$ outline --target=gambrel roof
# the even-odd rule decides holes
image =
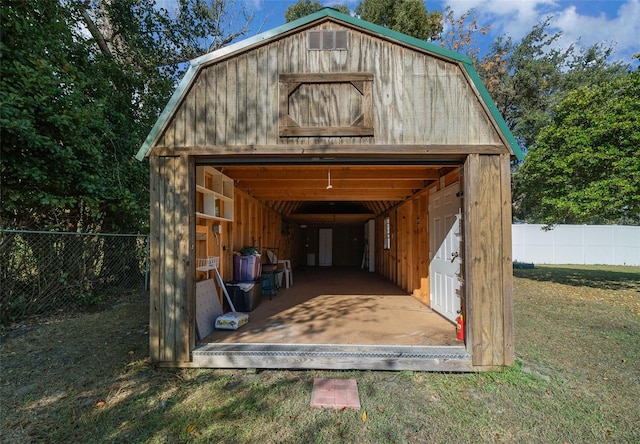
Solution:
[[[193,86],[213,64],[270,44],[270,43],[309,29],[314,25],[330,21],[356,31],[361,31],[384,41],[428,55],[456,66],[459,73],[458,85],[462,82],[468,83],[464,94],[475,95],[478,103],[473,111],[477,114],[479,109],[483,109],[494,133],[489,142],[483,141],[477,143],[496,144],[496,139],[518,159],[523,159],[523,153],[473,66],[469,57],[441,47],[341,13],[331,8],[326,8],[315,13],[231,45],[201,56],[191,61],[188,70],[136,155],[137,160],[145,158],[154,147],[161,145],[165,147],[172,146],[166,143],[165,134]],[[465,145],[464,141],[455,139],[455,134],[463,132],[459,129],[464,126],[465,122],[458,122],[455,128],[449,127],[449,140],[454,144]],[[403,143],[424,144],[422,140],[398,142],[397,138],[382,143],[389,145],[399,145]],[[389,131],[395,125],[389,124],[389,128],[379,125],[376,141],[384,138],[384,131]],[[194,118],[193,114],[187,114],[183,119]],[[255,142],[244,142],[245,147]],[[448,115],[439,120],[451,119]],[[209,78],[215,78],[215,74],[209,74]],[[461,135],[458,139],[464,139],[465,135]],[[412,99],[410,90],[407,95]],[[468,107],[472,105],[463,104]],[[414,126],[418,123],[412,122]]]

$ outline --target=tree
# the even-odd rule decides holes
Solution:
[[[106,198],[99,195],[107,194],[107,184],[98,180],[98,176],[109,174],[104,163],[103,136],[111,133],[105,114],[111,88],[99,71],[107,68],[101,59],[90,60],[87,56],[88,47],[69,23],[69,10],[57,2],[42,1],[31,5],[21,2],[2,6],[3,33],[0,50],[2,56],[0,98],[1,103],[0,116],[2,160],[2,218],[4,227],[74,230],[79,219],[86,221],[87,213],[99,212],[99,202]]]
[[[435,40],[439,38],[443,29],[442,21],[443,15],[440,11],[428,12],[424,3],[422,0],[362,0],[355,9],[355,15],[362,19],[417,38],[423,40]]]
[[[537,25],[518,44],[510,38],[499,37],[493,44],[490,51],[477,63],[478,71],[508,125],[524,150],[533,145],[541,129],[550,123],[550,110],[565,97],[568,92],[581,86],[593,85],[604,79],[624,72],[630,67],[621,63],[611,63],[607,60],[611,53],[611,48],[596,44],[584,51],[579,51],[573,46],[563,49],[555,49],[562,33],[549,34],[547,30],[552,18],[548,18],[543,22]]]
[[[319,1],[305,0],[298,0],[298,2],[289,6],[285,12],[285,19],[287,23],[314,13],[324,8],[324,7]],[[350,10],[346,4],[334,5],[333,8],[345,14],[350,14]]]
[[[2,227],[80,231],[145,231],[148,225],[148,166],[132,158],[171,94],[184,61],[228,43],[248,30],[248,22],[231,25],[232,19],[251,20],[244,7],[232,9],[234,2],[225,0],[178,0],[176,12],[157,8],[154,0],[34,0],[30,2],[3,2],[1,6],[2,36],[0,40],[0,147],[2,158],[1,181],[2,205],[0,212]]]
[[[519,173],[514,177],[516,205],[514,214],[529,221],[549,224],[566,223],[640,223],[640,122],[640,71],[636,71],[618,75],[596,86],[583,86],[569,93],[553,110],[550,124],[541,131],[526,157]]]
[[[475,13],[475,9],[468,10],[459,17],[456,17],[453,11],[448,5],[445,10],[446,13],[443,18],[443,22],[447,24],[447,32],[441,35],[440,40],[440,45],[449,49],[460,52],[464,51],[466,55],[472,58],[475,63],[480,52],[480,48],[473,37],[476,31],[485,36],[492,26],[483,26],[479,25]]]
[[[224,46],[247,33],[254,18],[254,12],[246,7],[245,3],[232,0],[177,0],[176,11],[171,11],[157,7],[155,0],[72,0],[70,4],[81,13],[83,21],[103,56],[115,59],[120,65],[128,64],[140,69],[147,67],[172,67]]]

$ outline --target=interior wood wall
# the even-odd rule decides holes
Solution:
[[[226,252],[221,259],[225,264],[225,279],[233,279],[233,252],[238,251],[246,246],[257,246],[263,253],[268,248],[272,249],[279,259],[286,259],[291,261],[292,267],[296,267],[299,260],[300,229],[297,224],[290,223],[283,219],[282,215],[249,195],[242,190],[236,189],[234,196],[234,222],[224,222],[226,234],[226,239],[230,240],[226,248]]]
[[[156,146],[168,148],[186,147],[229,146],[249,147],[255,145],[375,144],[384,145],[423,144],[461,145],[478,144],[503,144],[461,68],[456,64],[351,28],[349,32],[349,49],[345,51],[310,51],[306,49],[307,32],[300,30],[228,58],[215,61],[201,69]],[[346,73],[373,73],[372,98],[372,122],[375,137],[279,137],[279,74]],[[337,113],[344,99],[334,94],[340,89],[319,85],[313,89],[318,96],[309,98],[309,115],[315,117],[319,126],[339,119],[322,113]],[[329,21],[309,29],[346,29],[343,25]],[[318,108],[316,102],[328,105]]]
[[[376,248],[379,253],[376,257],[376,268],[381,274],[424,303],[430,305],[430,297],[429,267],[430,263],[429,250],[429,193],[433,187],[443,188],[461,180],[462,168],[457,168],[441,178],[439,182],[417,193],[409,199],[376,218]],[[391,249],[384,250],[384,221],[385,217],[390,217],[391,229]]]
[[[376,251],[376,271],[424,303],[429,304],[429,230],[428,207],[428,190],[424,190],[396,207],[376,218],[376,235],[375,239]],[[390,220],[391,232],[391,242],[390,249],[384,249],[384,220],[388,216]]]

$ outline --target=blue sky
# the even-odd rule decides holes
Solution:
[[[579,46],[589,46],[599,42],[603,42],[615,48],[614,59],[630,63],[632,54],[640,53],[640,0],[441,0],[435,1],[427,0],[427,10],[442,10],[449,5],[457,16],[474,7],[480,25],[491,25],[492,29],[485,42],[491,42],[499,35],[507,35],[518,41],[531,30],[533,26],[552,16],[551,31],[560,31],[563,35],[561,45],[577,44]],[[263,31],[285,24],[284,13],[288,6],[296,2],[292,0],[244,0],[257,11],[254,29],[256,33],[261,23]],[[319,0],[323,5],[342,4],[344,0]],[[351,10],[358,4],[360,0],[345,0]]]

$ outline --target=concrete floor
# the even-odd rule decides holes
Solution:
[[[330,344],[419,345],[423,346],[442,345],[462,346],[463,342],[456,339],[455,325],[445,319],[383,277],[357,268],[335,268],[312,267],[293,271],[294,284],[288,289],[283,288],[270,300],[269,296],[263,295],[260,303],[249,315],[249,323],[235,331],[218,329],[204,339],[203,343],[267,343]]]

